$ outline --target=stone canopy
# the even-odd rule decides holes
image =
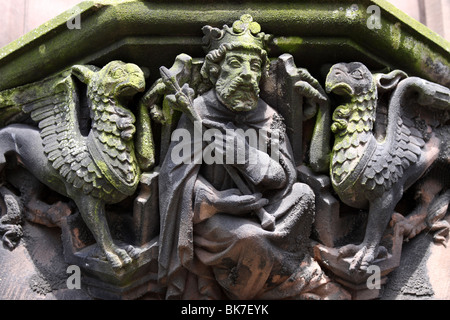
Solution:
[[[449,43],[384,0],[368,1],[253,1],[249,2],[233,1],[218,2],[205,0],[201,1],[125,1],[86,1],[62,14],[6,46],[0,50],[0,91],[40,79],[74,64],[103,64],[113,58],[120,58],[154,70],[159,66],[169,64],[181,51],[194,57],[202,56],[200,28],[205,24],[222,25],[242,14],[249,13],[264,26],[265,32],[275,35],[272,56],[276,57],[282,53],[290,53],[298,63],[306,66],[314,74],[319,73],[322,65],[345,61],[361,61],[373,69],[396,68],[444,85],[449,85]],[[381,29],[368,29],[368,21],[373,13],[367,10],[372,4],[380,8]],[[81,29],[68,30],[67,23],[81,12]],[[150,76],[156,79],[158,75],[151,71]],[[152,55],[152,52],[165,52],[161,54]]]

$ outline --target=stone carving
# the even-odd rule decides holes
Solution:
[[[450,200],[449,180],[450,92],[448,88],[406,74],[398,70],[385,74],[373,74],[362,63],[342,63],[332,66],[324,86],[305,69],[297,68],[292,55],[284,53],[276,59],[268,59],[273,36],[261,32],[261,26],[245,13],[229,27],[203,26],[205,58],[196,58],[180,53],[169,70],[159,63],[149,74],[161,76],[147,90],[143,70],[134,64],[113,61],[100,68],[90,65],[77,65],[37,82],[0,92],[0,140],[1,202],[0,235],[5,246],[12,250],[23,235],[21,224],[24,220],[61,228],[65,263],[79,265],[84,273],[84,286],[93,297],[131,299],[143,296],[171,299],[339,299],[377,297],[372,293],[365,296],[369,266],[376,263],[382,270],[382,281],[398,266],[403,238],[412,238],[423,230],[435,231],[435,241],[445,244],[450,225],[442,219],[448,211]],[[339,214],[339,204],[345,204],[358,211],[369,210],[367,225],[356,225],[365,236],[363,242],[336,240],[341,235],[355,225],[351,218]],[[396,206],[409,188],[417,190],[418,206],[414,209],[398,214]],[[300,41],[279,36],[278,44]],[[45,196],[43,184],[58,193]],[[334,135],[334,144],[331,150],[331,131]],[[331,102],[338,102],[332,113]]]
[[[183,113],[176,129],[189,138],[171,142],[161,166],[159,181],[159,193],[161,224],[159,263],[159,280],[167,286],[166,298],[230,298],[234,299],[327,298],[347,297],[346,293],[327,278],[308,253],[310,229],[314,218],[314,194],[308,186],[297,181],[293,155],[281,116],[259,97],[259,82],[269,63],[264,43],[267,36],[260,32],[260,26],[247,14],[231,26],[220,29],[207,26],[203,28],[206,58],[201,67],[194,70],[192,60],[185,55],[180,56],[172,69],[161,68],[162,79],[153,86],[164,85],[159,91],[166,94],[164,101]],[[190,77],[182,77],[198,71],[209,83],[203,88],[213,87],[201,93],[190,87]],[[265,132],[262,143],[255,147],[244,134],[250,131],[257,133]],[[277,138],[279,162],[270,156],[271,140]],[[208,148],[214,149],[216,162],[195,158],[204,155]],[[206,131],[213,132],[215,139],[208,145],[201,139]],[[160,99],[150,95],[158,90],[151,90],[144,100],[153,102]],[[227,156],[237,160],[241,152],[245,160],[227,162]],[[183,151],[182,162],[173,158]],[[192,70],[183,70],[183,66]]]
[[[448,234],[449,226],[445,221],[438,221],[444,217],[449,205],[449,164],[450,146],[448,138],[450,133],[449,121],[450,92],[448,88],[414,77],[408,77],[404,72],[397,70],[387,74],[372,74],[362,63],[341,63],[333,66],[326,79],[326,90],[342,97],[342,104],[335,109],[331,121],[329,113],[317,121],[318,132],[326,132],[325,128],[330,126],[335,136],[334,146],[331,152],[330,174],[333,187],[343,202],[352,207],[362,209],[369,209],[364,241],[360,245],[350,244],[339,249],[339,257],[354,256],[350,265],[350,270],[366,270],[377,259],[387,255],[386,249],[380,245],[380,241],[392,216],[405,237],[411,238],[426,228],[433,230],[439,230],[436,239],[442,242]],[[397,213],[393,216],[396,206],[408,188],[417,182],[419,203],[417,209],[405,219]],[[316,148],[321,151],[312,155],[311,162],[316,171],[323,170],[329,141],[327,137],[320,142],[324,144],[317,145],[321,139],[313,139],[311,148]]]
[[[112,61],[102,68],[78,65],[71,68],[70,72],[10,91],[3,92],[1,103],[3,124],[9,124],[0,130],[0,166],[4,168],[9,154],[14,153],[20,163],[37,179],[57,192],[74,200],[86,224],[89,228],[98,244],[114,268],[129,264],[136,253],[132,245],[122,248],[114,243],[109,230],[105,213],[105,204],[116,203],[135,193],[140,177],[140,169],[136,160],[133,141],[135,116],[124,106],[135,93],[145,90],[145,79],[142,70],[134,64],[127,64],[120,61]],[[9,247],[14,247],[12,240],[20,235],[20,229],[10,216],[11,209],[2,219],[3,228],[8,229],[3,237]],[[28,116],[38,127],[25,124],[10,124]],[[88,86],[85,94],[79,91],[74,76]],[[10,195],[4,195],[6,204],[16,200]],[[9,229],[5,226],[5,217],[9,218]]]
[[[10,250],[14,249],[20,239],[23,235],[22,229],[20,225],[22,221],[22,209],[20,205],[16,200],[9,190],[2,186],[0,193],[4,201],[5,210],[5,214],[0,218],[0,234],[2,234],[2,240],[4,245]]]

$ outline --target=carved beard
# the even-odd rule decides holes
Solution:
[[[228,79],[218,79],[216,83],[216,89],[217,95],[219,99],[225,106],[234,111],[248,111],[252,110],[256,108],[258,102],[259,94],[260,90],[257,82],[253,81],[245,81],[240,77],[238,77],[230,80]]]

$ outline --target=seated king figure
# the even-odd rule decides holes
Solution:
[[[187,161],[180,163],[173,159],[172,152],[179,142],[173,140],[161,166],[159,180],[159,190],[161,225],[159,243],[159,281],[167,288],[166,299],[337,299],[348,298],[348,294],[336,284],[332,283],[308,253],[310,233],[315,211],[315,198],[310,186],[297,182],[296,169],[290,144],[280,115],[259,97],[259,82],[268,62],[264,39],[265,35],[260,32],[260,26],[248,15],[244,15],[230,27],[225,25],[222,30],[208,26],[203,27],[205,48],[207,53],[201,72],[202,76],[210,80],[213,86],[211,90],[195,98],[190,107],[197,114],[203,129],[214,129],[226,136],[226,142],[216,138],[213,143],[228,146],[232,145],[237,160],[244,153],[244,161],[205,163],[206,161]],[[198,129],[190,117],[183,113],[177,127],[190,133],[192,149],[191,159],[195,158],[195,150],[204,151],[205,143],[195,138]],[[275,224],[273,230],[265,230],[254,213],[259,210],[264,210],[273,217]],[[243,134],[249,130],[265,133],[266,144],[252,145]],[[251,192],[244,192],[236,183],[226,165],[232,169]],[[276,157],[271,156],[269,145],[273,137],[278,137]]]

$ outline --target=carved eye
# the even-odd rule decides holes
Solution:
[[[117,79],[117,78],[121,78],[121,77],[125,76],[125,72],[121,69],[116,69],[113,73],[113,77]]]
[[[241,66],[241,62],[237,59],[235,58],[231,58],[228,60],[228,64],[233,68],[239,68]]]
[[[356,69],[358,70],[353,71],[351,74],[352,77],[358,80],[362,80],[363,78],[363,74],[360,70]]]
[[[260,71],[261,69],[261,62],[257,61],[253,61],[251,64],[251,67],[252,71]]]
[[[237,59],[233,59],[230,64],[231,64],[231,66],[235,68],[239,68],[241,64],[240,63]]]

